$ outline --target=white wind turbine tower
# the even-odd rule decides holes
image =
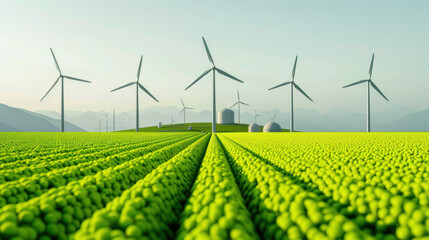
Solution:
[[[231,106],[230,108],[235,107],[233,106],[238,105],[238,123],[241,123],[240,118],[241,113],[240,112],[240,105],[242,104],[247,106],[251,106],[249,104],[242,102],[241,103],[240,97],[238,89],[237,92],[238,101]]]
[[[184,125],[186,123],[185,118],[186,114],[186,110],[188,109],[191,110],[189,109],[193,109],[195,108],[186,107],[182,99],[181,100],[181,101],[183,108],[179,114],[180,115],[183,111],[184,117],[184,121],[183,119]]]
[[[193,82],[184,90],[186,90],[196,83],[197,82],[211,71],[213,71],[213,96],[212,117],[212,132],[215,133],[216,131],[216,91],[215,76],[215,72],[217,72],[227,77],[239,82],[243,83],[244,82],[226,72],[216,67],[205,40],[203,36],[202,38],[209,61],[212,63],[213,67],[207,70],[203,73]]]
[[[257,125],[257,117],[262,115],[257,114],[256,109],[255,111],[254,121]]]
[[[113,132],[115,132],[115,109],[113,109]]]
[[[140,131],[139,130],[139,88],[142,89],[142,90],[156,101],[159,102],[150,92],[139,83],[140,74],[141,70],[142,60],[143,56],[141,56],[139,65],[137,73],[137,81],[135,82],[131,82],[115,89],[111,90],[111,92],[130,86],[135,84],[136,86],[136,132]]]
[[[369,70],[369,79],[367,79],[361,80],[345,86],[342,88],[346,88],[351,86],[356,85],[363,83],[367,83],[367,132],[370,132],[370,90],[371,86],[385,99],[388,101],[389,101],[386,96],[382,93],[372,80],[372,74],[374,59],[374,55],[373,53]]]
[[[71,80],[79,81],[88,83],[92,83],[89,81],[77,78],[64,75],[62,73],[53,51],[51,47],[50,49],[51,53],[53,57],[56,67],[59,73],[59,77],[57,79],[48,91],[42,98],[40,101],[42,101],[49,93],[58,82],[61,78],[61,132],[64,132],[64,78]]]
[[[296,56],[293,69],[292,72],[292,81],[285,82],[269,89],[267,90],[270,90],[283,86],[290,84],[291,84],[291,97],[290,121],[290,132],[293,132],[294,128],[294,117],[293,98],[293,89],[295,88],[311,101],[314,101],[294,82],[294,81],[296,69],[297,61],[298,56]]]
[[[108,113],[104,114],[106,117],[106,132],[108,132]]]

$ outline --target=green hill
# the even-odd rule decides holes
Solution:
[[[205,123],[193,123],[179,124],[175,124],[163,125],[161,129],[156,126],[141,128],[138,130],[141,132],[167,132],[188,131],[211,132],[212,123],[207,122]],[[217,132],[248,132],[248,124],[239,124],[227,125],[217,124]],[[135,130],[134,128],[129,130],[125,130],[120,132],[134,132]],[[287,132],[290,130],[282,129],[283,132]],[[262,132],[264,126],[260,126],[261,132]],[[191,126],[193,130],[187,130]]]

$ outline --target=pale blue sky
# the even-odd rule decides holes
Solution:
[[[246,82],[241,84],[222,77],[218,78],[218,109],[232,105],[236,99],[236,90],[240,89],[242,100],[253,106],[242,110],[268,110],[275,108],[289,112],[289,88],[280,88],[269,93],[266,89],[285,81],[289,81],[295,55],[299,55],[296,82],[315,100],[313,104],[302,96],[296,95],[296,107],[325,111],[350,108],[358,112],[365,112],[366,89],[363,85],[348,89],[341,89],[344,85],[367,77],[371,54],[375,52],[373,80],[391,101],[387,102],[373,92],[373,111],[380,111],[394,105],[412,106],[417,109],[429,108],[429,29],[429,1],[288,1],[150,1],[23,1],[1,0],[0,8],[0,103],[33,110],[47,109],[59,111],[59,85],[54,89],[46,100],[40,103],[40,99],[55,81],[57,73],[48,47],[53,47],[63,72],[69,75],[93,81],[93,84],[66,82],[66,110],[106,110],[115,108],[119,111],[128,111],[135,108],[135,91],[131,88],[113,93],[109,90],[134,80],[140,54],[144,55],[142,71],[142,84],[160,100],[159,104],[145,96],[141,98],[140,107],[173,105],[180,107],[180,96],[191,106],[199,110],[211,110],[211,79],[207,77],[187,91],[182,90],[210,66],[200,36],[205,36],[217,66]]]

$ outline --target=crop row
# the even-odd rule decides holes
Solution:
[[[61,168],[62,170],[58,172],[69,171],[64,169],[78,164],[77,168],[94,168],[93,161],[96,160],[98,165],[106,159],[117,158],[125,153],[144,152],[148,149],[150,150],[154,150],[161,145],[179,140],[188,137],[186,136],[177,136],[173,138],[160,138],[147,140],[142,143],[132,144],[126,146],[110,147],[108,149],[97,152],[72,156],[67,156],[64,158],[58,160],[36,159],[27,162],[28,166],[21,167],[18,164],[10,163],[3,165],[10,165],[0,170],[0,184],[12,181],[17,180],[23,177],[27,177]],[[18,166],[13,167],[13,165],[18,165]]]
[[[170,160],[164,163],[138,182],[131,188],[123,192],[123,194],[108,204],[106,208],[96,212],[92,218],[85,221],[79,231],[75,236],[75,239],[105,239],[122,238],[127,237],[137,239],[171,239],[173,236],[173,225],[177,223],[182,207],[188,196],[202,159],[204,155],[207,144],[210,137],[206,135]]]
[[[67,185],[54,188],[43,194],[28,201],[17,204],[7,205],[0,210],[0,233],[1,239],[10,239],[16,237],[23,239],[67,239],[67,236],[75,232],[80,226],[83,220],[92,216],[93,212],[104,207],[109,202],[134,184],[160,165],[184,149],[190,144],[202,136],[200,135],[194,135],[194,136],[178,142],[170,144],[153,152],[140,156],[134,156],[123,163],[114,167],[110,167],[93,175],[87,176],[80,180],[72,181]]]
[[[104,169],[107,169],[121,164],[137,157],[143,156],[148,153],[155,151],[178,141],[174,139],[135,149],[127,152],[118,152],[112,156],[105,157],[93,162],[82,163],[77,165],[65,168],[57,169],[47,172],[43,172],[39,173],[35,172],[29,177],[22,177],[17,180],[4,183],[0,185],[0,207],[10,203],[19,203],[40,195],[55,187],[63,186],[70,182],[78,180],[86,176],[92,175]]]
[[[103,155],[106,156],[110,153],[117,149],[123,151],[127,151],[127,150],[161,141],[170,139],[180,137],[180,135],[169,135],[159,137],[153,136],[149,136],[144,139],[140,141],[132,142],[117,142],[110,144],[106,144],[106,143],[95,146],[90,147],[74,148],[70,148],[70,152],[62,153],[56,153],[54,150],[51,154],[47,154],[42,156],[40,155],[34,158],[30,158],[26,159],[3,163],[3,161],[0,161],[0,167],[1,171],[11,169],[18,170],[18,168],[26,168],[38,165],[54,164],[54,162],[59,161],[72,164],[73,160],[77,158],[89,158],[87,157],[98,158]],[[6,172],[1,172],[0,174],[4,174]]]
[[[274,142],[262,135],[256,136],[251,139],[239,134],[225,134],[226,137],[230,138],[269,164],[275,166],[299,181],[304,183],[308,186],[316,189],[327,197],[336,207],[347,206],[343,211],[355,217],[355,221],[366,223],[362,225],[373,228],[375,234],[393,234],[400,239],[425,236],[429,234],[429,209],[426,201],[429,191],[426,179],[428,166],[422,159],[427,159],[427,140],[425,135],[418,134],[408,135],[408,139],[399,142],[397,134],[388,134],[372,135],[366,138],[351,139],[335,136],[340,139],[323,139],[326,141],[311,141],[307,138],[294,138],[295,143],[290,139],[280,139]],[[415,177],[414,182],[408,179]],[[403,188],[412,188],[407,191]],[[415,146],[410,147],[410,143]],[[387,154],[381,152],[391,152]]]

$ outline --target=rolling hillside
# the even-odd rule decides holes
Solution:
[[[207,132],[211,132],[212,123],[207,122],[197,123],[178,124],[174,124],[164,125],[161,129],[156,126],[142,128],[138,131],[145,132],[177,132],[188,131]],[[217,124],[217,132],[248,132],[248,128],[249,124],[243,124],[225,125]],[[131,129],[122,131],[123,132],[132,132],[136,129]],[[288,129],[283,129],[282,132],[288,132]],[[191,126],[193,130],[187,130]],[[260,127],[262,132],[263,126]]]
[[[33,112],[23,109],[11,107],[0,103],[0,131],[3,132],[56,132],[60,131],[60,120],[51,118],[44,115]],[[65,121],[65,130],[68,132],[84,132],[85,130],[75,125]]]

